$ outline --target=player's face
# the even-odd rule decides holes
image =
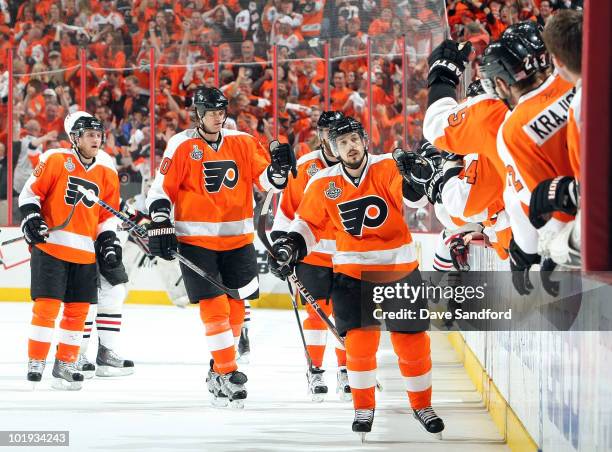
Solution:
[[[92,158],[96,156],[102,144],[102,134],[100,131],[92,130],[85,130],[79,140],[79,150],[82,155],[86,158]]]
[[[216,133],[220,132],[226,117],[226,113],[225,110],[214,110],[210,111],[206,111],[202,117],[202,121],[204,128],[205,132],[210,133]]]
[[[351,169],[357,169],[363,161],[365,154],[365,145],[360,135],[356,131],[337,137],[335,144],[335,149],[338,154],[340,159],[345,166]]]

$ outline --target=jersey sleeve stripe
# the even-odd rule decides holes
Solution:
[[[307,248],[307,255],[311,252],[317,243],[316,236],[310,228],[307,222],[303,220],[296,216],[296,219],[292,222],[290,230],[287,232],[295,232],[300,234],[304,238]]]

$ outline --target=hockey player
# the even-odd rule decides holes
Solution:
[[[332,154],[328,140],[329,131],[333,124],[344,117],[342,113],[334,111],[326,111],[321,114],[317,124],[317,131],[321,144],[320,148],[301,157],[297,163],[298,175],[296,179],[291,179],[282,194],[279,207],[277,211],[271,235],[273,240],[287,232],[303,197],[305,188],[310,179],[321,170],[337,164],[339,160]],[[315,249],[296,266],[296,273],[298,277],[328,316],[332,313],[332,301],[330,295],[333,281],[332,258],[335,247],[333,230],[325,231]],[[307,350],[312,362],[313,367],[308,369],[307,376],[309,391],[313,400],[321,402],[328,390],[323,377],[322,365],[327,339],[327,327],[310,305],[306,304],[307,317],[303,323],[304,333]],[[336,351],[338,366],[336,390],[342,400],[351,400],[346,367],[346,351],[338,345]]]
[[[397,171],[391,155],[369,155],[367,151],[367,138],[361,123],[348,117],[337,122],[329,133],[330,148],[340,164],[320,171],[308,182],[304,196],[288,233],[275,241],[270,262],[276,273],[282,277],[289,275],[300,261],[314,249],[329,227],[335,232],[336,250],[332,258],[334,273],[332,296],[335,322],[339,333],[345,337],[348,375],[355,411],[352,429],[363,436],[372,429],[375,406],[376,357],[380,336],[378,326],[371,318],[362,316],[360,303],[363,272],[398,272],[403,281],[420,280],[414,244],[403,215],[404,201],[416,207],[424,204],[422,197],[410,190]],[[439,434],[444,428],[444,424],[431,407],[431,364],[429,338],[425,327],[412,335],[391,331],[391,339],[405,383],[414,415],[429,432]]]
[[[497,145],[499,155],[506,169],[506,186],[504,192],[504,204],[510,220],[513,236],[509,249],[513,283],[519,294],[524,295],[531,293],[532,286],[527,273],[533,264],[541,263],[538,248],[538,235],[556,235],[572,217],[556,211],[551,220],[539,232],[531,225],[528,214],[532,192],[541,181],[561,175],[572,175],[572,170],[567,149],[567,136],[566,131],[568,110],[575,91],[573,85],[554,74],[543,81],[538,67],[537,53],[523,37],[513,35],[503,37],[485,50],[481,72],[485,89],[492,90],[512,108],[498,132]],[[541,268],[543,277],[554,268],[551,261],[543,261]],[[543,284],[547,291],[548,283],[543,278]]]
[[[529,218],[532,225],[537,228],[541,228],[553,212],[558,211],[573,215],[577,214],[576,220],[569,222],[560,233],[553,236],[550,241],[540,241],[539,247],[541,252],[549,255],[555,263],[572,268],[579,268],[581,263],[580,250],[580,225],[578,208],[579,202],[578,182],[580,178],[580,125],[582,37],[582,13],[574,10],[563,10],[551,18],[544,29],[543,38],[552,57],[556,69],[562,78],[576,86],[576,92],[570,104],[567,127],[567,143],[573,175],[558,175],[540,182],[532,194],[529,209]]]
[[[82,187],[92,190],[102,199],[115,208],[119,208],[119,179],[111,158],[104,152],[99,152],[104,142],[104,129],[101,122],[85,112],[76,112],[66,118],[65,123],[72,145],[72,149],[53,149],[44,153],[20,195],[19,206],[24,219],[21,226],[26,240],[31,247],[31,295],[34,302],[32,324],[28,349],[29,359],[27,379],[34,383],[41,381],[54,330],[54,324],[62,303],[64,303],[63,317],[60,323],[60,337],[52,373],[56,389],[81,390],[84,376],[75,368],[89,304],[97,300],[97,278],[96,259],[102,268],[114,269],[121,264],[121,249],[116,240],[117,221],[109,212],[83,198],[77,188]]]
[[[99,274],[98,303],[90,305],[89,311],[87,316],[77,364],[77,368],[86,378],[91,378],[95,375],[101,377],[132,375],[134,371],[134,361],[122,359],[117,353],[122,322],[122,316],[123,304],[127,294],[126,284],[128,280],[127,273],[122,261],[119,266],[112,268],[108,268],[104,266],[99,266]],[[98,347],[95,365],[86,358],[94,322],[95,321],[98,338]],[[119,232],[117,241],[123,250],[127,241],[127,232]]]
[[[253,183],[262,191],[284,189],[290,169],[295,168],[295,157],[289,145],[284,144],[271,149],[271,158],[251,135],[223,128],[227,113],[228,100],[217,88],[198,87],[194,92],[193,109],[196,127],[177,134],[170,139],[154,181],[147,197],[147,207],[152,220],[148,227],[150,254],[170,260],[177,250],[191,261],[222,281],[229,287],[251,292],[250,299],[258,297],[257,265],[255,249],[253,245]],[[215,404],[241,406],[247,395],[245,384],[248,377],[237,368],[234,341],[240,334],[244,316],[244,301],[233,299],[181,264],[183,279],[191,303],[198,303],[212,357],[207,383]],[[174,222],[170,216],[174,207]]]

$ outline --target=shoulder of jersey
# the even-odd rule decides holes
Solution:
[[[304,155],[297,160],[297,166],[299,166],[309,162],[313,160],[320,159],[321,159],[321,154],[319,149],[310,152]]]
[[[473,106],[478,104],[487,105],[492,105],[497,106],[505,110],[507,107],[504,102],[500,99],[490,94],[484,93],[465,100],[466,106]]]
[[[222,130],[223,139],[228,138],[232,139],[236,137],[247,138],[247,137],[254,140],[255,138],[251,134],[244,132],[232,129],[228,129],[224,128]]]
[[[168,142],[166,148],[165,153],[171,158],[174,153],[182,143],[186,141],[191,139],[198,138],[198,136],[195,129],[187,129],[172,136]]]
[[[114,162],[111,156],[106,152],[102,150],[100,151],[99,151],[96,157],[96,162],[105,167],[111,170],[117,174],[117,170]]]
[[[395,162],[393,158],[392,153],[384,153],[386,154],[370,155],[369,154],[370,166],[375,165],[377,164],[391,162],[395,166],[394,161]]]
[[[321,180],[326,178],[340,176],[342,175],[342,164],[336,164],[336,165],[322,169],[315,174],[308,182],[304,191],[306,191],[312,184],[316,183]]]
[[[56,156],[60,156],[59,159],[63,155],[70,155],[70,156],[74,155],[72,150],[67,148],[53,148],[55,149],[50,149],[40,155],[40,161],[46,163],[53,159],[59,158]]]

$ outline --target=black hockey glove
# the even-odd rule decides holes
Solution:
[[[149,241],[149,250],[151,255],[160,257],[166,260],[174,260],[173,252],[178,251],[178,243],[174,226],[168,218],[161,221],[153,221],[147,225],[147,233]]]
[[[450,250],[450,255],[454,266],[458,271],[462,272],[470,270],[470,266],[468,262],[469,252],[469,246],[465,239],[465,234],[456,234],[451,237],[449,246]]]
[[[103,266],[107,268],[115,268],[121,264],[122,260],[122,249],[118,238],[117,237],[115,232],[111,231],[103,231],[98,237],[95,244],[96,253],[101,267]]]
[[[572,178],[567,176],[560,176],[553,179],[544,180],[537,185],[531,196],[529,211],[529,217],[531,224],[536,228],[542,228],[550,218],[553,212],[558,211],[571,215],[576,215],[577,211],[577,199],[578,197],[576,181]]]
[[[540,270],[540,274],[543,288],[550,296],[556,297],[559,295],[560,287],[560,282],[550,279],[557,265],[551,258],[547,258],[542,261]]]
[[[433,204],[441,201],[441,192],[442,184],[444,180],[442,170],[437,165],[436,160],[422,156],[412,152],[408,152],[398,148],[393,153],[393,158],[395,159],[397,167],[404,180],[410,184],[414,191],[428,198],[429,202]]]
[[[290,145],[285,143],[280,144],[274,140],[270,145],[271,163],[268,169],[268,178],[275,187],[279,189],[283,189],[287,186],[289,172],[290,170],[294,177],[297,177],[296,159],[295,154]]]
[[[509,247],[510,263],[512,274],[512,282],[517,292],[521,295],[526,295],[530,294],[534,287],[529,278],[529,271],[532,265],[540,263],[540,256],[537,254],[533,254],[525,253],[516,243],[512,238]]]
[[[468,61],[470,53],[472,52],[472,47],[471,42],[461,43],[448,39],[444,41],[433,50],[428,59],[429,68],[428,83],[429,88],[432,84],[440,82],[456,87]]]
[[[30,205],[26,206],[22,206],[21,210],[23,217],[21,228],[27,243],[32,246],[37,244],[46,242],[46,240],[49,234],[49,230],[48,226],[40,214],[40,208],[35,205]]]
[[[306,256],[306,246],[303,238],[299,233],[292,232],[278,238],[272,245],[272,254],[268,258],[272,274],[284,281],[294,270],[298,262]]]

